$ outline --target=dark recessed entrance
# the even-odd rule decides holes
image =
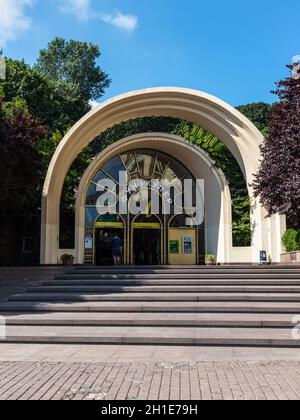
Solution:
[[[139,228],[134,230],[133,235],[133,261],[135,265],[161,265],[161,229],[153,229]]]
[[[116,233],[122,239],[123,245],[124,243],[124,228],[117,229],[119,228],[96,228],[95,231],[95,242],[96,248],[95,259],[96,265],[103,266],[107,266],[114,265],[112,254],[112,238]],[[123,252],[122,263],[124,262],[124,254]],[[124,245],[123,247],[124,250]]]

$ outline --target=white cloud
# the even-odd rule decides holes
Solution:
[[[92,0],[61,0],[61,10],[65,13],[73,15],[80,21],[88,21],[91,19],[99,19],[113,26],[128,32],[131,32],[135,30],[138,24],[138,17],[130,14],[124,14],[119,12],[111,14],[106,14],[100,11],[93,10],[92,5]]]
[[[138,19],[136,16],[132,15],[127,15],[120,13],[118,13],[114,15],[104,15],[100,18],[104,21],[111,24],[116,27],[124,30],[130,32],[135,30],[138,24]]]
[[[91,0],[64,0],[61,9],[63,12],[74,15],[78,19],[84,21],[88,21],[91,16],[91,10],[90,8],[91,4]]]
[[[23,33],[30,29],[31,25],[31,21],[30,17],[26,13],[28,8],[32,6],[35,0],[0,0],[0,11],[1,9],[0,18],[0,48],[2,48],[10,41],[14,40]]]

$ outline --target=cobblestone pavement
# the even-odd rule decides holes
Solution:
[[[103,363],[22,362],[0,362],[0,400],[30,400],[131,400],[212,400],[278,400],[298,400],[300,396],[300,362],[294,362],[207,362],[176,364],[178,363],[124,363],[120,362]]]

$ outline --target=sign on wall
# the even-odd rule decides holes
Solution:
[[[180,248],[179,241],[177,240],[171,240],[170,243],[170,254],[179,254],[179,249],[180,251],[179,246]]]
[[[87,237],[86,235],[85,242],[85,249],[88,250],[92,250],[93,248],[93,239],[92,235],[88,235]]]
[[[183,254],[193,254],[193,238],[191,237],[187,237],[183,238]]]

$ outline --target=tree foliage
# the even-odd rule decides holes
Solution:
[[[93,142],[91,146],[93,154],[97,154],[107,147],[115,142],[124,138],[130,136],[141,133],[152,132],[173,133],[177,126],[180,122],[180,120],[172,118],[162,117],[146,117],[144,118],[139,118],[121,123],[107,130],[103,133]]]
[[[261,131],[264,136],[267,135],[268,129],[268,119],[272,110],[272,105],[261,102],[239,106],[237,108],[238,112],[239,111],[255,124],[257,128]]]
[[[24,62],[10,59],[7,59],[7,77],[5,81],[1,82],[5,97],[7,101],[12,101],[16,98],[20,98],[26,101],[30,113],[36,117],[42,119],[51,130],[59,130],[64,131],[67,126],[72,125],[79,118],[90,109],[87,103],[81,100],[78,89],[74,88],[63,82],[55,82],[43,76]]]
[[[33,211],[39,207],[40,197],[37,193],[42,182],[42,171],[41,158],[36,146],[37,142],[48,134],[47,130],[39,119],[35,119],[30,115],[26,106],[22,107],[22,101],[18,100],[9,104],[0,99],[0,148],[1,152],[0,167],[0,265],[4,265],[15,264],[21,260],[19,258],[22,247],[22,239],[24,235],[26,227],[26,223]]]
[[[294,229],[288,229],[284,234],[282,239],[282,243],[287,253],[288,252],[292,252],[299,251],[300,249],[300,230]]]
[[[255,178],[254,187],[256,195],[260,197],[260,201],[267,210],[270,216],[276,213],[285,214],[292,220],[295,225],[300,226],[300,70],[299,72],[299,78],[293,77],[289,77],[277,83],[277,88],[274,93],[279,96],[280,102],[274,105],[269,121],[269,134],[261,148],[262,160],[259,171]],[[292,71],[292,66],[287,67]]]
[[[18,100],[14,103],[6,103],[1,99],[0,106],[0,147],[1,151],[0,170],[0,183],[1,187],[0,204],[1,220],[3,215],[10,215],[12,212],[16,214],[22,214],[26,213],[26,209],[32,205],[35,198],[35,193],[41,181],[41,159],[36,146],[38,141],[47,135],[47,131],[40,120],[31,117],[26,107],[22,108]]]
[[[78,93],[81,99],[87,102],[91,100],[96,100],[103,96],[105,89],[109,87],[111,81],[108,76],[97,64],[97,60],[101,55],[99,47],[94,44],[72,40],[68,41],[62,38],[56,38],[49,43],[47,48],[41,50],[37,63],[35,67],[38,73],[55,82],[67,84],[70,88],[74,88]]]
[[[216,167],[220,168],[223,172],[229,184],[232,200],[232,219],[233,241],[233,246],[250,246],[251,242],[250,206],[250,200],[246,183],[243,173],[236,160],[227,147],[215,136],[206,130],[192,123],[183,121],[176,128],[175,133],[183,137],[188,141],[206,151],[215,163]]]
[[[84,43],[77,41],[67,41],[57,38],[49,44],[47,49],[42,50],[36,65],[32,68],[23,61],[7,59],[7,75],[6,80],[0,83],[7,101],[11,101],[17,97],[26,101],[30,113],[36,117],[43,119],[45,123],[53,131],[58,130],[62,133],[76,122],[91,109],[90,101],[100,98],[111,82],[106,74],[95,62],[100,56],[100,50],[96,45]]]
[[[91,109],[91,101],[100,98],[110,83],[108,76],[97,64],[100,54],[99,48],[95,45],[72,40],[66,41],[57,37],[40,54],[37,64],[32,67],[22,61],[6,59],[6,80],[0,80],[1,113],[0,118],[0,142],[1,150],[0,173],[1,192],[0,203],[0,218],[1,230],[0,251],[2,263],[18,263],[22,244],[22,235],[35,236],[35,241],[38,248],[38,232],[29,227],[25,234],[24,228],[31,208],[37,213],[40,205],[43,182],[51,159],[57,147],[67,130]],[[72,208],[77,185],[84,168],[89,164],[91,153],[87,151],[80,156],[72,167],[66,179],[62,208]]]
[[[100,98],[110,83],[108,75],[97,65],[97,61],[101,55],[99,47],[93,44],[71,40],[67,41],[61,38],[55,38],[46,49],[41,50],[36,66],[31,67],[23,61],[8,59],[6,63],[7,71],[6,80],[0,82],[0,93],[7,101],[3,106],[7,108],[14,102],[14,108],[18,104],[36,118],[40,118],[50,129],[49,137],[44,138],[37,143],[36,147],[42,157],[42,175],[45,176],[51,159],[56,148],[66,132],[87,112],[91,109],[90,101]],[[74,200],[75,188],[84,168],[88,166],[91,154],[87,149],[76,161],[72,167],[66,181],[65,198],[63,208],[72,208],[71,204]],[[43,190],[41,184],[39,191]]]

